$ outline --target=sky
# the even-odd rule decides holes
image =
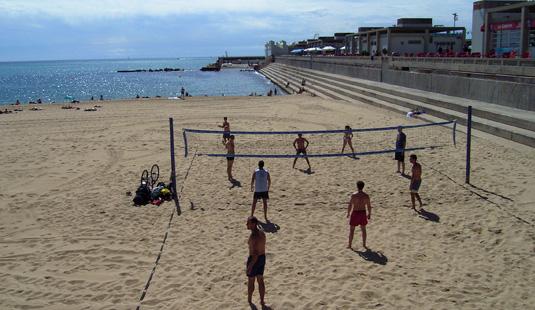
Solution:
[[[273,0],[267,1],[245,0],[73,0],[0,0],[0,61],[56,60],[73,59],[155,58],[209,56],[221,56],[226,52],[231,56],[264,55],[264,44],[271,40],[292,42],[310,38],[315,35],[328,36],[336,32],[355,32],[360,26],[391,26],[401,17],[432,17],[434,24],[453,26],[453,13],[460,15],[456,26],[465,26],[471,32],[472,1],[464,0],[419,0],[405,1],[383,0]]]

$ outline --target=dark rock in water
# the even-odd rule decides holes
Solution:
[[[184,69],[178,68],[161,68],[159,69],[144,69],[126,70],[119,70],[116,72],[121,73],[127,73],[146,72],[167,72],[180,71],[184,71]]]
[[[215,64],[210,64],[206,66],[201,68],[200,70],[203,71],[219,71],[221,70],[221,66],[217,63],[213,63]]]

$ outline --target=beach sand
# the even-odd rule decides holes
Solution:
[[[82,110],[61,110],[59,105],[43,105],[44,111],[28,111],[0,116],[2,176],[0,184],[0,309],[135,309],[151,273],[170,222],[164,249],[142,304],[142,309],[248,309],[245,269],[248,232],[245,224],[251,205],[250,179],[258,159],[236,159],[234,175],[242,187],[232,187],[227,180],[225,159],[202,156],[183,157],[182,127],[217,130],[223,116],[228,116],[233,130],[255,130],[340,129],[347,124],[355,128],[422,123],[378,108],[303,96],[192,98],[185,101],[151,100],[104,102],[98,112],[82,112],[90,103],[81,104]],[[417,151],[424,172],[421,194],[426,212],[420,215],[410,209],[409,180],[396,174],[392,155],[311,159],[313,175],[291,168],[292,159],[265,159],[273,181],[269,212],[272,223],[267,229],[266,302],[273,309],[528,309],[535,301],[533,290],[535,283],[535,151],[515,144],[504,145],[494,138],[473,138],[471,187],[464,184],[465,137],[459,132],[457,147]],[[174,202],[133,208],[129,192],[136,191],[141,171],[156,163],[161,167],[161,179],[168,179],[170,168],[168,117],[173,117],[176,130],[177,187],[180,191],[181,215],[177,217]],[[346,249],[348,228],[346,216],[347,202],[357,180],[364,180],[374,208],[368,231],[369,252],[364,252],[357,227],[353,250]],[[298,169],[307,167],[303,160],[297,161]],[[252,300],[260,308],[257,290]],[[263,221],[260,203],[256,215]],[[244,151],[237,138],[237,152]]]

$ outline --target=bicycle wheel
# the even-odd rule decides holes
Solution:
[[[159,178],[159,166],[156,164],[154,164],[151,168],[151,172],[150,176],[151,180],[151,186],[154,186],[158,180]]]
[[[143,170],[140,181],[141,184],[151,185],[149,183],[149,172],[147,170]]]

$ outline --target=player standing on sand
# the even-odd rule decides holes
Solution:
[[[248,301],[251,306],[252,304],[252,297],[255,287],[255,279],[257,280],[259,288],[259,293],[262,307],[265,307],[264,295],[265,297],[265,286],[263,277],[266,260],[265,252],[266,242],[266,237],[264,232],[258,229],[258,221],[256,217],[250,216],[247,221],[247,228],[252,231],[248,239],[249,255],[246,265],[246,274],[248,278]]]
[[[251,191],[254,192],[252,205],[251,216],[254,216],[256,205],[258,199],[262,199],[264,211],[264,215],[266,222],[269,222],[267,218],[267,201],[269,198],[269,190],[271,185],[271,181],[269,172],[264,169],[264,161],[260,160],[258,164],[258,167],[252,175],[251,184]]]
[[[422,169],[421,165],[417,162],[417,157],[415,154],[411,154],[410,157],[410,163],[412,163],[413,164],[412,169],[410,187],[409,187],[411,195],[412,208],[415,210],[415,199],[417,199],[419,203],[420,208],[422,208],[422,202],[418,192],[421,184],[421,179]]]
[[[306,161],[308,165],[308,170],[311,171],[311,166],[309,161],[307,157],[306,158],[307,153],[306,149],[308,148],[309,142],[307,139],[303,138],[301,133],[299,133],[297,138],[294,140],[293,145],[296,151],[296,155],[298,155],[303,154]],[[294,160],[292,168],[296,168],[295,167],[296,162],[298,158],[297,156]]]
[[[360,225],[362,233],[363,247],[366,249],[368,249],[366,245],[366,226],[368,222],[371,218],[371,204],[369,195],[362,191],[365,185],[363,181],[357,181],[357,192],[352,193],[348,207],[347,214],[347,218],[351,217],[349,222],[350,228],[349,236],[349,240],[347,248],[352,248],[352,242],[354,234],[355,227]],[[368,212],[366,215],[366,206]]]
[[[397,161],[397,173],[401,173],[403,175],[405,174],[404,149],[405,151],[406,143],[406,135],[402,132],[402,128],[400,125],[398,128],[398,133],[396,141],[396,150],[394,159]],[[401,167],[401,172],[400,169],[400,165]]]
[[[228,140],[227,141],[223,140],[224,145],[227,150],[227,158],[226,156],[227,162],[227,170],[228,180],[233,183],[234,179],[232,175],[232,169],[234,161],[235,148],[234,139],[234,135],[230,135]]]
[[[353,157],[355,157],[355,152],[353,147],[352,142],[353,135],[352,130],[350,126],[345,126],[345,131],[343,139],[343,147],[341,152],[343,155],[346,146],[348,144],[351,149],[353,154]]]
[[[224,120],[222,125],[218,125],[218,127],[223,128],[224,133],[223,134],[223,143],[227,142],[229,139],[231,135],[230,134],[230,125],[228,121],[227,122],[227,117],[224,117]]]

